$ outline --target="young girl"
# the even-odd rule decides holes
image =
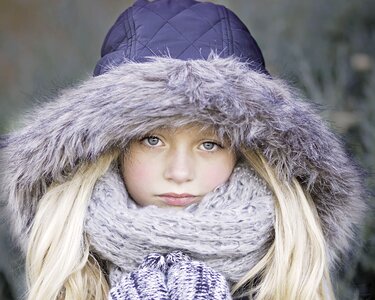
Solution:
[[[62,92],[56,99],[35,110],[26,120],[24,128],[5,137],[2,154],[3,186],[16,234],[26,254],[26,265],[30,299],[239,299],[334,299],[330,273],[353,242],[355,230],[364,212],[364,190],[359,170],[346,154],[340,141],[327,127],[314,108],[284,82],[268,75],[259,47],[243,23],[230,11],[223,6],[191,0],[138,0],[120,16],[107,35],[93,76],[74,88]]]

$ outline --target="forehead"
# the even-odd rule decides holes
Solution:
[[[173,135],[184,134],[189,134],[197,136],[208,136],[206,135],[213,136],[217,136],[217,133],[214,127],[209,125],[195,124],[190,124],[182,126],[174,127],[169,126],[157,128],[151,132],[157,132],[165,134]]]

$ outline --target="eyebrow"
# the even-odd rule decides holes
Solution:
[[[158,132],[162,133],[164,132],[168,134],[176,134],[177,132],[180,128],[176,127],[178,128],[171,127],[173,128],[157,128],[153,130],[152,130],[147,134],[157,134]],[[202,128],[202,129],[197,131],[196,134],[199,135],[203,136],[207,135],[214,136],[218,138],[219,137],[215,130],[214,129],[206,128]]]

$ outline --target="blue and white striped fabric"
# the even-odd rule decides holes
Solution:
[[[117,285],[110,290],[109,300],[194,300],[227,300],[231,299],[228,283],[223,275],[201,262],[192,260],[186,255],[179,251],[175,251],[165,256],[155,253],[148,255],[138,269],[124,276]]]

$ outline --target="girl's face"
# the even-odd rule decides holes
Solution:
[[[233,170],[236,160],[235,152],[226,144],[221,142],[213,130],[203,130],[196,124],[175,129],[157,129],[140,140],[136,140],[131,143],[128,150],[124,156],[122,164],[122,173],[127,190],[134,201],[142,206],[153,205],[160,207],[172,206],[177,207],[184,207],[199,201],[208,193],[227,181]]]

